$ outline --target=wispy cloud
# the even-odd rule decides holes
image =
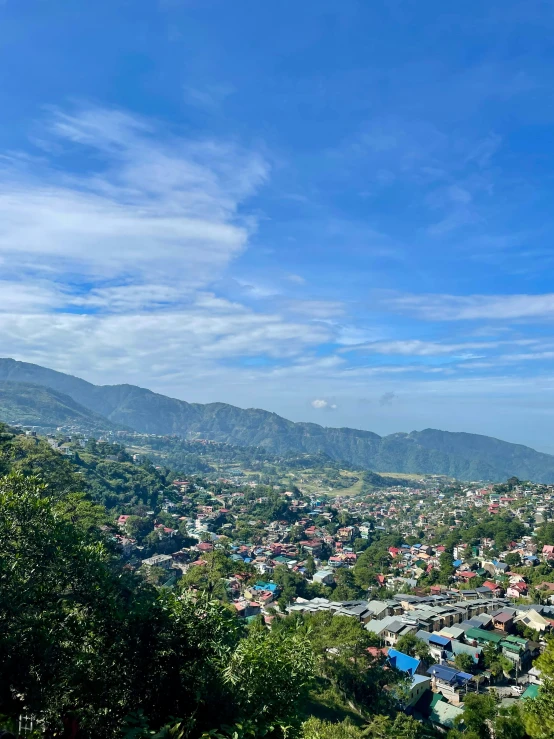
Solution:
[[[452,342],[426,341],[417,339],[386,341],[376,341],[342,349],[341,352],[358,352],[368,354],[428,357],[446,355],[464,355],[468,353],[495,350],[509,345],[514,346],[528,346],[539,343],[537,339],[519,339],[468,342],[450,343]]]
[[[206,284],[246,247],[249,233],[256,223],[239,215],[240,204],[262,185],[268,174],[268,167],[261,156],[215,141],[190,141],[168,136],[162,137],[154,124],[118,111],[99,109],[82,109],[70,114],[54,111],[45,125],[43,139],[54,144],[50,166],[42,166],[34,176],[12,159],[4,168],[0,188],[0,252],[8,266],[16,262],[32,271],[52,269],[67,275],[91,275],[112,280],[163,276],[176,284]],[[81,158],[80,173],[59,170],[55,155],[66,153],[67,147],[78,147],[70,153]]]
[[[554,292],[544,294],[484,295],[452,295],[430,294],[418,295],[414,294],[390,295],[382,298],[382,302],[393,310],[414,315],[427,320],[440,321],[472,320],[539,319],[552,319],[554,315]]]
[[[243,293],[263,299],[255,309],[211,291],[232,261],[247,248],[257,220],[243,211],[246,202],[266,181],[270,170],[262,155],[218,140],[191,140],[170,134],[159,124],[124,112],[99,108],[86,108],[67,112],[53,109],[42,126],[41,155],[31,173],[27,156],[11,155],[4,160],[0,190],[0,258],[3,270],[0,334],[3,353],[87,374],[93,357],[96,374],[103,368],[130,379],[142,376],[145,365],[172,373],[184,362],[188,376],[208,374],[223,363],[259,356],[286,362],[298,361],[304,352],[334,338],[334,328],[318,319],[343,312],[340,302],[307,299],[288,302],[273,290],[242,284]],[[67,154],[79,166],[67,167]]]
[[[192,86],[185,86],[184,93],[186,102],[195,107],[210,111],[214,111],[219,109],[228,97],[236,92],[236,88],[231,85],[218,84],[220,85],[205,85],[204,87]]]

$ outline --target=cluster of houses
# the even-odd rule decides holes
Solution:
[[[554,624],[554,608],[535,604],[513,607],[507,599],[490,596],[465,601],[459,592],[446,591],[439,595],[417,596],[402,593],[386,600],[334,602],[324,598],[299,599],[287,608],[288,613],[316,613],[322,610],[356,619],[379,639],[380,647],[369,648],[372,654],[385,656],[389,665],[405,673],[408,678],[408,687],[402,698],[404,710],[417,717],[431,721],[440,729],[452,728],[456,719],[463,715],[463,704],[466,693],[479,691],[481,682],[491,682],[492,676],[484,666],[484,651],[490,644],[498,654],[508,659],[513,666],[509,682],[513,684],[513,694],[506,702],[534,697],[541,681],[540,674],[532,665],[544,644],[516,635],[517,623],[529,624],[543,636],[550,632]],[[429,655],[427,659],[419,659],[397,649],[401,638],[410,634],[425,644]],[[466,655],[470,669],[459,669],[456,664],[458,655]]]
[[[315,497],[308,500],[296,497],[292,492],[284,492],[283,496],[294,516],[292,520],[248,521],[264,531],[260,543],[236,542],[228,550],[231,560],[248,564],[262,577],[270,579],[276,566],[283,565],[314,583],[333,587],[338,569],[355,567],[362,548],[356,544],[376,533],[389,531],[371,519],[363,520],[364,515],[384,510],[382,496],[373,496],[368,500],[349,499],[347,504]],[[474,548],[462,543],[454,547],[452,563],[453,573],[450,584],[462,592],[465,600],[506,597],[517,601],[529,596],[528,578],[520,572],[513,572],[502,556],[517,554],[522,564],[530,568],[542,562],[554,563],[554,545],[546,545],[539,550],[531,532],[519,540],[510,542],[507,549],[496,558],[489,555],[495,541],[484,536]],[[214,496],[210,503],[196,506],[193,515],[181,516],[173,512],[175,502],[165,501],[164,510],[175,517],[175,527],[183,521],[192,536],[211,541],[202,541],[184,551],[177,548],[174,553],[165,555],[164,566],[185,570],[188,566],[202,564],[202,555],[217,547],[220,536],[233,540],[233,529],[238,518],[249,514],[256,504],[266,502],[264,497],[247,501],[242,491],[227,491],[224,495]],[[379,563],[382,573],[375,576],[375,587],[393,591],[408,588],[417,589],[422,578],[439,569],[444,546],[427,544],[423,541],[388,548],[388,559]],[[387,510],[400,518],[405,511],[408,518],[419,510],[426,510],[425,519],[431,518],[430,507],[434,508],[436,517],[446,516],[448,506],[441,502],[441,493],[431,490],[431,498],[416,498],[423,493],[418,489],[405,489],[401,491],[386,491],[390,501]],[[125,554],[129,555],[133,548],[133,541],[125,533],[125,522],[129,516],[121,515],[117,522],[120,531],[116,536]],[[181,496],[183,504],[189,504],[190,481],[175,480],[174,486]],[[485,496],[495,496],[489,489],[478,489],[463,499],[471,504]],[[156,524],[161,536],[170,537],[177,533],[177,528]],[[545,599],[554,601],[554,583],[543,582]],[[327,525],[336,521],[340,513],[355,522],[333,528]],[[311,577],[305,564],[308,557],[312,557],[317,571]],[[515,493],[509,497],[503,495],[499,505],[520,500]],[[418,534],[425,534],[425,525],[417,514]],[[429,588],[431,595],[439,595],[443,588],[437,584]],[[152,558],[142,561],[148,567]]]

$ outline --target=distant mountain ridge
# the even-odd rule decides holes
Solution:
[[[446,475],[465,480],[502,480],[512,476],[542,482],[554,482],[554,456],[542,453],[527,447],[476,434],[449,432],[431,429],[389,435],[382,437],[372,432],[347,428],[327,428],[311,423],[294,423],[273,413],[258,409],[243,409],[223,403],[197,404],[175,399],[132,385],[97,386],[79,378],[36,365],[8,359],[0,359],[0,383],[30,383],[43,386],[70,397],[84,408],[107,419],[111,424],[122,425],[143,433],[193,435],[243,446],[261,446],[279,455],[288,452],[326,453],[333,459],[347,461],[361,468],[379,471]],[[3,405],[0,401],[0,421]]]
[[[6,382],[0,382],[0,419],[3,423],[54,427],[71,424],[78,424],[92,432],[123,429],[120,425],[114,424],[105,417],[95,413],[80,404],[68,395],[38,384]]]

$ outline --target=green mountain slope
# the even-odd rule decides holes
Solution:
[[[346,428],[327,428],[311,423],[294,423],[273,413],[258,409],[242,409],[223,403],[197,404],[171,398],[131,385],[97,386],[77,378],[42,367],[9,359],[0,359],[0,382],[35,383],[65,393],[87,409],[107,417],[113,424],[122,424],[143,433],[193,435],[243,446],[262,446],[278,455],[291,451],[315,454],[322,452],[337,460],[344,460],[360,468],[393,472],[443,474],[462,479],[502,480],[511,476],[543,482],[554,482],[554,457],[526,447],[475,434],[455,433],[429,429],[420,432],[402,433],[381,437],[371,432]]]
[[[68,395],[37,384],[25,383],[0,382],[0,420],[10,424],[20,424],[34,426],[45,426],[52,427],[76,424],[91,431],[99,431],[114,430],[121,427],[81,405]]]

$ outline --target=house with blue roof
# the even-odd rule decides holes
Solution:
[[[472,675],[459,670],[456,668],[444,664],[440,665],[433,665],[427,670],[427,674],[431,677],[431,684],[434,691],[442,693],[447,698],[456,702],[460,702],[460,693],[466,686],[468,682],[472,679]]]
[[[416,631],[416,637],[427,643],[432,657],[439,662],[446,659],[447,654],[446,650],[450,648],[451,638],[434,633],[429,632],[422,630]]]
[[[251,588],[254,590],[266,590],[275,593],[279,588],[278,584],[260,581],[259,581]]]
[[[391,648],[388,652],[388,664],[392,667],[411,676],[415,675],[422,662],[418,659],[407,655],[395,649]]]
[[[402,689],[402,694],[397,696],[404,710],[418,702],[426,691],[430,689],[431,683],[431,679],[428,675],[415,674],[421,665],[421,661],[394,649],[389,649],[388,654],[388,664],[392,667],[401,671],[411,678],[410,687]]]

